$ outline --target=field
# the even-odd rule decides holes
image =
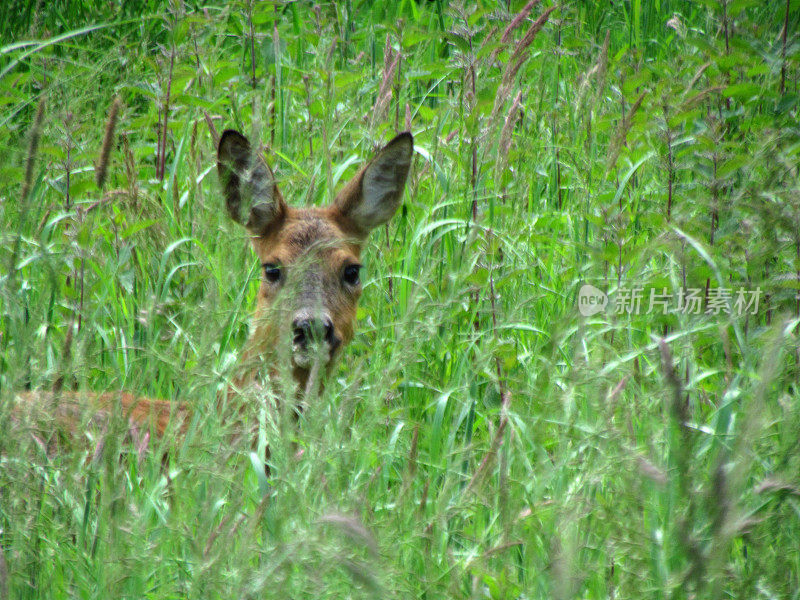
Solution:
[[[247,2],[53,2],[10,0],[0,7],[0,385],[0,598],[490,598],[495,599],[800,598],[800,1],[712,0],[535,1]],[[290,204],[324,204],[374,151],[401,130],[413,132],[416,152],[402,207],[394,221],[374,232],[367,247],[356,336],[321,395],[296,420],[275,402],[288,382],[268,381],[217,409],[246,338],[261,271],[245,232],[226,216],[215,167],[215,136],[230,127],[261,142]],[[185,434],[127,436],[122,417],[105,429],[67,430],[45,410],[34,424],[18,419],[15,397],[26,390],[117,390],[191,404],[195,412]],[[258,431],[256,441],[231,435],[244,422]]]

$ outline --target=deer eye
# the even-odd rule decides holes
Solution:
[[[361,265],[356,264],[345,267],[343,274],[343,281],[347,284],[351,286],[357,286],[360,282],[359,275],[360,273]]]
[[[277,283],[281,277],[281,270],[280,266],[272,263],[265,263],[263,266],[266,279],[271,283]]]

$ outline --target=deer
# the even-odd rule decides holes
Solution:
[[[291,207],[284,199],[263,153],[255,149],[246,136],[231,128],[222,133],[217,147],[217,169],[227,212],[232,220],[245,228],[262,269],[260,284],[249,338],[240,357],[241,371],[227,391],[229,397],[253,382],[260,368],[266,368],[270,374],[290,373],[299,393],[311,393],[317,378],[330,372],[344,348],[353,338],[357,305],[361,294],[361,253],[371,231],[391,219],[400,205],[415,149],[411,132],[404,132],[393,138],[346,183],[328,206]],[[41,415],[53,417],[62,428],[74,430],[88,410],[93,422],[104,423],[115,410],[122,412],[136,438],[152,434],[163,437],[173,419],[185,424],[192,411],[189,403],[137,396],[126,392],[99,392],[57,391],[27,392],[17,395],[15,409],[38,409]]]

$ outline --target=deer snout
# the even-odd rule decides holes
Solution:
[[[337,335],[331,318],[327,315],[314,316],[302,310],[294,318],[292,324],[293,346],[296,363],[303,363],[308,361],[308,350],[310,345],[315,344],[323,351],[321,358],[329,359],[341,343],[341,339]]]
[[[309,340],[318,341],[324,341],[331,345],[334,335],[334,330],[332,321],[329,317],[313,318],[303,316],[294,319],[292,324],[293,342],[297,345],[307,347]]]

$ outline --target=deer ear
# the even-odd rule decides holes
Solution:
[[[275,182],[274,175],[262,156],[253,152],[249,141],[245,136],[234,130],[227,130],[221,135],[217,155],[217,166],[220,182],[222,186],[228,212],[233,220],[246,226],[252,233],[262,234],[272,225],[282,219],[286,211],[286,206]]]
[[[373,228],[386,222],[393,216],[401,202],[403,190],[410,168],[413,152],[413,136],[408,132],[404,132],[394,138],[343,188],[334,201],[334,207],[353,227],[360,236],[365,237]]]

